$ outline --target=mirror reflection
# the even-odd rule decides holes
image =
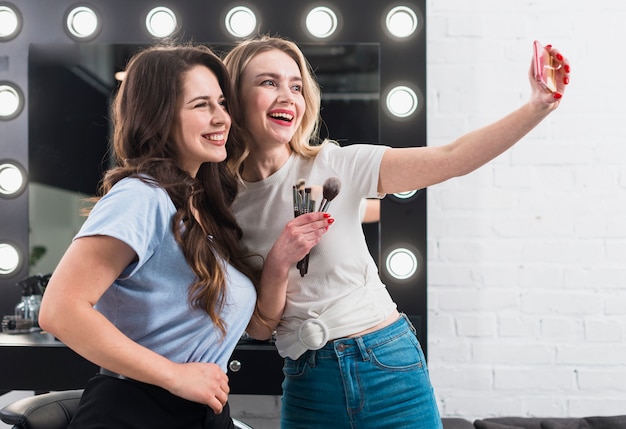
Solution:
[[[31,44],[29,51],[29,97],[28,104],[29,126],[29,175],[30,275],[52,272],[72,239],[84,221],[80,213],[84,199],[95,194],[102,174],[109,167],[109,107],[111,98],[119,84],[115,74],[123,69],[130,56],[144,46],[133,44],[55,44]],[[322,89],[322,138],[328,137],[338,141],[342,145],[379,142],[379,44],[302,45],[302,50],[311,63]],[[378,223],[366,223],[364,228],[370,251],[378,259]],[[229,47],[208,44],[218,53],[225,53]]]

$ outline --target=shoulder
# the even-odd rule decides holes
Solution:
[[[96,204],[91,211],[81,231],[81,235],[107,235],[121,239],[135,249],[136,253],[141,254],[140,248],[142,243],[157,242],[169,231],[172,217],[176,211],[175,206],[164,189],[146,182],[137,178],[124,178],[115,184]]]
[[[135,177],[128,177],[121,180],[114,185],[109,192],[120,193],[133,193],[139,198],[148,198],[157,197],[161,195],[167,195],[167,192],[155,181],[148,177],[143,178]]]
[[[373,144],[355,144],[344,146],[339,146],[335,144],[325,144],[316,157],[315,164],[321,163],[338,168],[355,168],[355,166],[366,166],[378,165],[382,159],[384,152],[390,147],[386,146]]]
[[[155,182],[150,182],[148,177],[145,181],[136,177],[128,177],[118,181],[98,203],[113,203],[122,205],[127,209],[135,207],[144,208],[158,206],[168,206],[173,204],[166,191]]]
[[[345,146],[341,146],[336,143],[332,143],[328,142],[323,145],[319,152],[318,156],[332,157],[337,156],[350,157],[362,154],[366,155],[370,154],[381,153],[388,149],[388,146],[373,144],[353,144]]]

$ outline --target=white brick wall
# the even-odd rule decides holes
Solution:
[[[533,39],[558,47],[572,62],[572,81],[559,109],[508,152],[472,174],[430,188],[428,198],[429,304],[429,366],[442,415],[472,418],[509,415],[532,416],[572,416],[626,414],[626,128],[626,86],[623,81],[626,70],[623,42],[626,38],[626,2],[619,0],[599,0],[593,3],[580,0],[429,0],[427,5],[428,145],[439,145],[501,117],[523,103],[530,94],[527,77]]]

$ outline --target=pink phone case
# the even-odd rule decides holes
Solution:
[[[555,69],[552,62],[552,57],[549,53],[538,41],[534,41],[533,45],[534,59],[534,74],[535,78],[544,89],[552,93],[557,91],[555,75]]]

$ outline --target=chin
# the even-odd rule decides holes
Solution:
[[[210,159],[207,159],[206,163],[207,162],[212,162],[216,163],[224,161],[226,159],[227,155],[227,154],[225,147],[223,151],[215,151],[217,152],[211,154]]]

